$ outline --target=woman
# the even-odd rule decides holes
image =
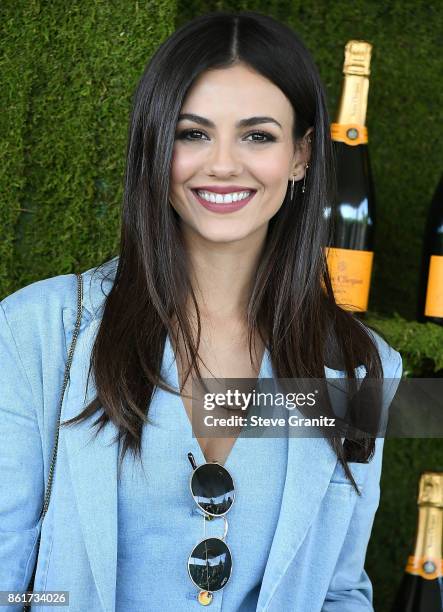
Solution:
[[[383,438],[365,439],[363,443],[337,437],[242,437],[193,437],[190,398],[193,378],[310,378],[366,376],[397,380],[402,372],[401,355],[334,302],[323,250],[329,235],[323,212],[333,193],[333,162],[324,89],[311,56],[292,30],[269,17],[251,12],[202,14],[178,30],[161,45],[148,64],[135,93],[130,128],[119,257],[83,273],[84,292],[83,313],[63,405],[57,461],[49,508],[43,522],[38,520],[56,432],[57,403],[76,318],[76,277],[72,273],[36,282],[3,299],[0,324],[2,468],[1,493],[0,589],[25,591],[37,558],[37,537],[42,532],[33,590],[69,590],[69,610],[82,611],[192,610],[211,603],[213,609],[232,611],[353,612],[372,609],[372,585],[364,569],[365,553],[379,499]],[[388,407],[397,385],[384,387],[383,410]],[[193,418],[204,414],[197,404]],[[206,557],[197,546],[202,539]]]

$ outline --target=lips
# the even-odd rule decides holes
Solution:
[[[199,196],[196,189],[191,189],[193,195],[199,204],[200,204],[209,211],[217,213],[228,213],[233,212],[239,210],[248,204],[252,200],[255,195],[256,191],[254,190],[246,190],[251,192],[247,198],[230,203],[219,203],[209,202]]]

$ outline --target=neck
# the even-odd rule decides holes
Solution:
[[[213,322],[246,322],[247,307],[260,258],[264,246],[267,226],[252,234],[245,239],[229,242],[209,242],[196,233],[190,234],[185,232],[184,236],[189,256],[191,275],[191,280],[201,317],[205,320]],[[195,308],[191,300],[189,304],[191,316],[195,316]]]

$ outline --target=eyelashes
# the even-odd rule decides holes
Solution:
[[[266,132],[260,131],[255,131],[248,134],[247,138],[257,135],[264,138],[259,140],[254,139],[249,141],[258,144],[266,143],[271,142],[275,142],[276,138],[271,134]],[[202,140],[202,138],[189,138],[188,136],[196,134],[205,134],[201,131],[196,129],[188,129],[178,132],[177,139],[184,140],[189,142]]]

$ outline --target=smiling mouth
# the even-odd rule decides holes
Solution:
[[[216,204],[235,204],[251,198],[256,192],[256,190],[249,189],[249,190],[238,191],[226,194],[222,194],[205,190],[191,189],[192,192],[201,199],[209,203]]]

